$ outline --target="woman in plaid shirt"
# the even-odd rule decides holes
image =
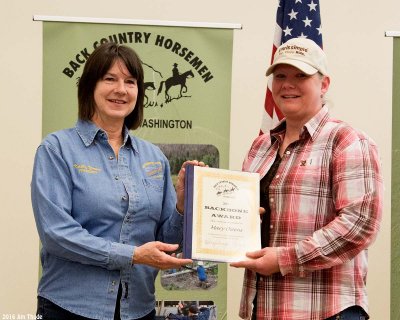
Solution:
[[[244,319],[305,319],[368,319],[368,305],[366,288],[367,266],[367,248],[375,239],[380,226],[382,211],[383,184],[377,146],[368,136],[345,123],[330,117],[323,99],[330,85],[325,54],[313,41],[295,37],[279,47],[267,72],[273,75],[272,92],[275,103],[286,117],[272,131],[256,138],[243,163],[243,171],[260,172],[261,207],[265,209],[262,219],[262,250],[248,253],[249,260],[232,263],[234,267],[246,268],[239,316]]]

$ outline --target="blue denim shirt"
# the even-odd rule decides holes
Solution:
[[[46,137],[39,147],[36,153],[31,186],[32,205],[39,234],[42,243],[41,258],[43,271],[37,294],[50,300],[68,311],[90,318],[99,319],[113,319],[119,283],[122,283],[121,319],[136,319],[149,313],[155,308],[154,283],[158,270],[144,265],[132,265],[134,248],[148,242],[157,240],[169,243],[181,243],[183,219],[176,210],[176,194],[172,183],[168,161],[159,148],[150,143],[132,136],[125,127],[124,142],[117,159],[108,141],[107,134],[91,122],[78,121],[76,127],[56,132]]]

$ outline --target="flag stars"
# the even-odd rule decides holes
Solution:
[[[295,3],[295,4],[298,3],[302,3],[302,0],[296,0]]]
[[[311,27],[311,24],[312,20],[310,20],[306,15],[306,19],[301,21],[305,22],[304,23],[306,28],[307,26]]]
[[[304,35],[303,31],[299,37],[300,38],[309,38],[305,35]]]
[[[315,29],[318,31],[318,35],[321,35],[322,33],[322,26],[320,25],[321,26]]]
[[[307,5],[310,7],[310,11],[316,11],[316,6],[318,5],[314,3],[313,0],[312,0],[310,4]]]
[[[287,26],[286,27],[283,31],[285,33],[284,36],[289,36],[287,35],[291,36],[291,31],[294,29],[292,29]]]
[[[298,12],[296,12],[292,9],[291,13],[287,14],[290,16],[290,20],[295,19],[297,20],[297,16]]]

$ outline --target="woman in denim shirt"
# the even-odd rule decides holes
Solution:
[[[38,289],[38,315],[42,319],[155,319],[154,283],[158,270],[174,268],[190,263],[191,259],[179,259],[173,254],[182,238],[183,215],[184,173],[186,164],[205,165],[196,161],[185,162],[179,172],[176,192],[171,180],[169,162],[159,148],[130,134],[129,129],[138,129],[143,119],[144,84],[143,71],[139,57],[131,48],[113,43],[108,43],[100,46],[91,54],[86,63],[78,87],[79,119],[75,127],[50,134],[43,141],[36,152],[31,189],[34,214],[42,245],[41,256],[43,272]]]

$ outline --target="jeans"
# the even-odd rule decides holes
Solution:
[[[60,307],[48,300],[42,297],[38,296],[37,317],[38,319],[47,320],[94,320],[89,318],[88,318],[74,314]],[[155,320],[155,309],[151,313],[137,320]],[[120,320],[119,313],[120,312],[116,312],[114,320]]]
[[[358,306],[352,306],[331,317],[330,317],[325,320],[366,320],[370,317],[366,314],[362,307]]]

